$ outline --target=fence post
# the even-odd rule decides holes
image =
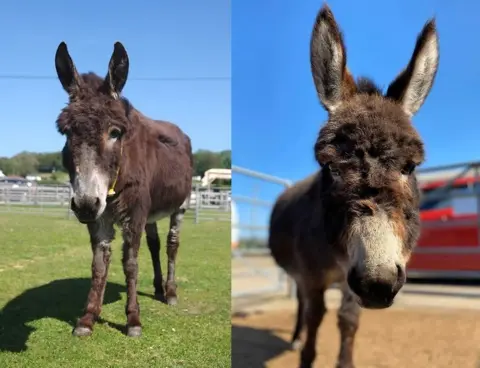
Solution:
[[[40,211],[43,212],[44,208],[44,203],[43,203],[45,199],[46,194],[41,190],[40,191],[40,198],[39,202],[40,206]]]
[[[38,194],[39,190],[40,190],[38,186],[35,188],[35,192],[33,201],[33,205],[36,206],[38,205]]]
[[[199,220],[200,210],[200,202],[201,200],[199,186],[200,185],[196,184],[195,189],[196,196],[195,211],[195,224],[198,224],[200,219]]]
[[[11,193],[11,188],[9,188],[11,187],[7,188],[7,195],[6,199],[7,207],[8,212],[10,212],[11,208],[10,209]]]

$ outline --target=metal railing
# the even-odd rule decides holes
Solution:
[[[442,184],[423,192],[421,199],[421,208],[425,209],[425,206],[430,203],[434,204],[439,201],[450,201],[456,198],[476,198],[477,213],[480,209],[480,162],[470,162],[464,163],[427,168],[418,171],[417,177],[420,187],[425,188],[429,183],[436,182],[442,182]],[[465,188],[459,189],[458,180],[464,178],[473,178],[465,184]]]
[[[42,214],[40,215],[74,218],[74,216],[70,209],[71,191],[71,187],[67,185],[14,185],[1,183],[0,186],[0,213],[4,212],[32,214]],[[231,221],[231,193],[230,188],[212,186],[207,188],[196,185],[192,191],[190,201],[190,207],[185,216],[191,219],[196,223],[207,221]]]
[[[235,190],[232,200],[238,213],[238,221],[232,224],[232,231],[238,231],[238,246],[232,249],[232,288],[232,297],[238,297],[251,296],[271,292],[282,292],[285,288],[290,290],[292,286],[283,270],[273,264],[267,245],[268,229],[268,221],[275,198],[287,187],[291,185],[291,181],[251,170],[237,166],[232,166],[232,180]],[[261,198],[260,187],[273,184],[276,189],[266,191],[268,199]]]

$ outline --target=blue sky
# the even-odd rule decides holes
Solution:
[[[194,149],[202,148],[216,150],[231,148],[231,52],[230,47],[231,15],[230,2],[223,0],[137,1],[130,4],[109,0],[95,1],[89,0],[75,1],[53,0],[44,1],[2,0],[0,6],[0,43],[1,47],[0,68],[0,156],[11,156],[23,150],[42,152],[60,150],[65,140],[55,130],[56,117],[68,99],[56,76],[54,57],[57,46],[62,40],[66,42],[79,72],[94,71],[101,76],[105,76],[115,40],[122,41],[130,57],[129,79],[123,93],[138,109],[152,118],[168,120],[178,124],[191,137]],[[222,77],[223,80],[146,81],[132,79],[145,77],[174,78]],[[4,75],[21,75],[48,76],[52,79],[5,79]]]
[[[316,0],[293,0],[273,1],[242,0],[232,2],[232,157],[235,165],[297,181],[318,169],[313,154],[313,145],[319,130],[327,116],[317,99],[311,75],[309,61],[309,42],[314,19],[323,2]],[[344,34],[349,68],[356,78],[360,75],[369,76],[385,88],[408,62],[414,47],[417,35],[428,18],[436,16],[440,42],[440,65],[433,90],[413,121],[425,141],[427,156],[425,167],[480,159],[480,121],[478,117],[480,73],[480,48],[476,47],[479,38],[480,2],[466,1],[399,0],[395,1],[373,0],[367,2],[330,0],[329,4]],[[260,199],[273,201],[283,188],[234,174],[233,179],[233,194],[253,196],[254,191]],[[251,221],[251,206],[238,203],[240,221],[247,224]],[[254,220],[257,224],[266,224],[270,208],[257,209]]]

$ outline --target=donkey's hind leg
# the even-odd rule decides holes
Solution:
[[[307,330],[307,335],[305,343],[301,353],[301,357],[300,368],[311,368],[315,359],[316,353],[316,348],[317,332],[325,314],[326,310],[324,295],[325,291],[324,289],[317,289],[315,290],[309,290],[303,293],[305,304],[305,319]]]
[[[177,253],[179,245],[179,237],[181,225],[182,225],[185,211],[183,208],[179,208],[175,213],[171,215],[170,220],[170,227],[167,238],[167,245],[168,267],[167,279],[166,284],[166,299],[168,305],[177,305],[177,298],[175,276],[175,265]]]
[[[153,283],[155,290],[155,298],[160,301],[165,302],[165,298],[163,284],[163,277],[161,268],[160,255],[160,240],[158,232],[157,224],[155,222],[146,225],[145,227],[147,243],[151,256],[154,273]]]
[[[343,296],[340,308],[338,310],[338,327],[340,331],[341,339],[341,343],[340,350],[337,362],[337,368],[354,368],[353,357],[353,352],[354,340],[358,327],[359,322],[360,308],[348,286],[345,281],[341,287]]]

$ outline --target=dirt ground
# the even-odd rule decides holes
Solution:
[[[427,308],[409,308],[378,311],[363,311],[359,330],[357,334],[354,357],[357,368],[480,368],[480,311]],[[298,367],[299,351],[291,351],[289,342],[294,323],[294,311],[287,311],[269,311],[246,315],[237,315],[232,317],[232,359],[234,368],[293,368]],[[335,367],[335,362],[339,347],[339,334],[336,325],[336,315],[334,310],[329,310],[319,331],[315,367],[322,368]]]

